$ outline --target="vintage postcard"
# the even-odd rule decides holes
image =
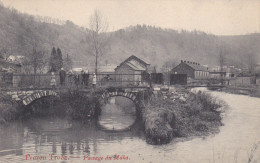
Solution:
[[[129,0],[0,0],[0,163],[42,162],[63,163],[68,162],[147,163],[253,163],[260,162],[260,0],[254,0]]]

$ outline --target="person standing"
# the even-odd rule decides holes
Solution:
[[[88,85],[89,74],[87,73],[85,73],[87,72],[82,70],[82,75],[81,73],[82,77],[82,85],[87,87]]]
[[[60,76],[60,85],[63,86],[65,85],[66,72],[65,72],[63,68],[62,67],[59,74]]]
[[[79,74],[75,74],[74,79],[75,84],[77,89],[79,88],[80,82],[80,75]]]
[[[51,83],[50,84],[53,89],[55,89],[56,85],[56,78],[54,72],[51,72]]]
[[[73,73],[71,69],[68,73],[68,79],[69,87],[72,87],[73,85],[74,78],[73,77]]]
[[[92,84],[94,89],[96,89],[97,79],[96,80],[96,75],[97,74],[93,73],[93,77]]]

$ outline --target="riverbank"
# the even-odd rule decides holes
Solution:
[[[228,93],[237,94],[248,95],[252,97],[256,97],[260,98],[260,86],[254,85],[249,85],[247,86],[226,86],[226,87],[221,89],[221,91]]]
[[[146,106],[143,114],[143,118],[145,129],[145,133],[147,138],[147,142],[153,144],[164,144],[169,142],[175,137],[182,137],[203,136],[218,132],[219,128],[222,124],[221,111],[218,109],[223,105],[214,98],[208,94],[203,92],[193,93],[187,90],[186,91],[183,96],[178,99],[174,99],[169,96],[166,99],[165,96],[158,96],[151,100],[151,102]]]

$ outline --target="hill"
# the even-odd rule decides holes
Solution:
[[[150,61],[151,64],[157,66],[157,71],[165,66],[169,67],[176,65],[181,59],[188,60],[211,66],[215,65],[219,65],[219,55],[221,49],[225,57],[225,64],[230,65],[236,65],[242,67],[252,64],[252,61],[259,62],[260,58],[260,33],[237,36],[218,36],[198,31],[189,32],[184,30],[180,31],[169,29],[163,29],[155,27],[143,25],[138,25],[112,32],[106,33],[109,37],[108,43],[100,62],[105,63],[119,64],[124,59],[131,55],[135,55]],[[46,52],[46,57],[50,56],[52,47],[59,47],[62,51],[63,55],[69,54],[72,58],[76,67],[94,63],[94,57],[88,53],[90,48],[88,42],[88,29],[83,28],[76,25],[69,21],[58,23],[63,21],[50,21],[51,17],[44,22],[42,18],[20,13],[14,9],[10,9],[0,6],[0,49],[7,49],[8,53],[14,55],[21,55],[25,56],[32,55],[33,47],[38,48]]]

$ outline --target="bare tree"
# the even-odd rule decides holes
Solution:
[[[67,71],[72,69],[72,65],[73,63],[71,58],[68,53],[66,57],[63,61],[63,65],[65,66],[63,66],[65,69]]]
[[[93,14],[94,15],[91,15],[89,20],[89,24],[90,32],[89,30],[90,36],[90,52],[95,58],[95,72],[97,75],[98,67],[98,59],[104,54],[103,51],[106,45],[107,41],[107,34],[104,32],[107,32],[108,27],[108,23],[104,16],[103,17],[102,13],[97,10],[95,10]]]
[[[248,60],[248,70],[250,74],[254,74],[255,72],[255,68],[257,63],[256,62],[256,55],[255,57],[254,53],[250,52],[247,54],[247,60],[248,58],[247,62]]]
[[[45,56],[45,51],[36,49],[36,48],[34,45],[32,53],[24,59],[22,65],[23,63],[23,68],[25,72],[25,73],[29,73],[33,72],[34,76],[38,72],[42,73],[44,68],[47,66],[47,60]]]
[[[224,71],[224,67],[223,69],[225,62],[226,58],[225,60],[225,50],[222,46],[220,49],[219,56],[218,60],[219,59],[220,73],[221,83],[223,86],[224,82],[224,74],[225,76]]]

